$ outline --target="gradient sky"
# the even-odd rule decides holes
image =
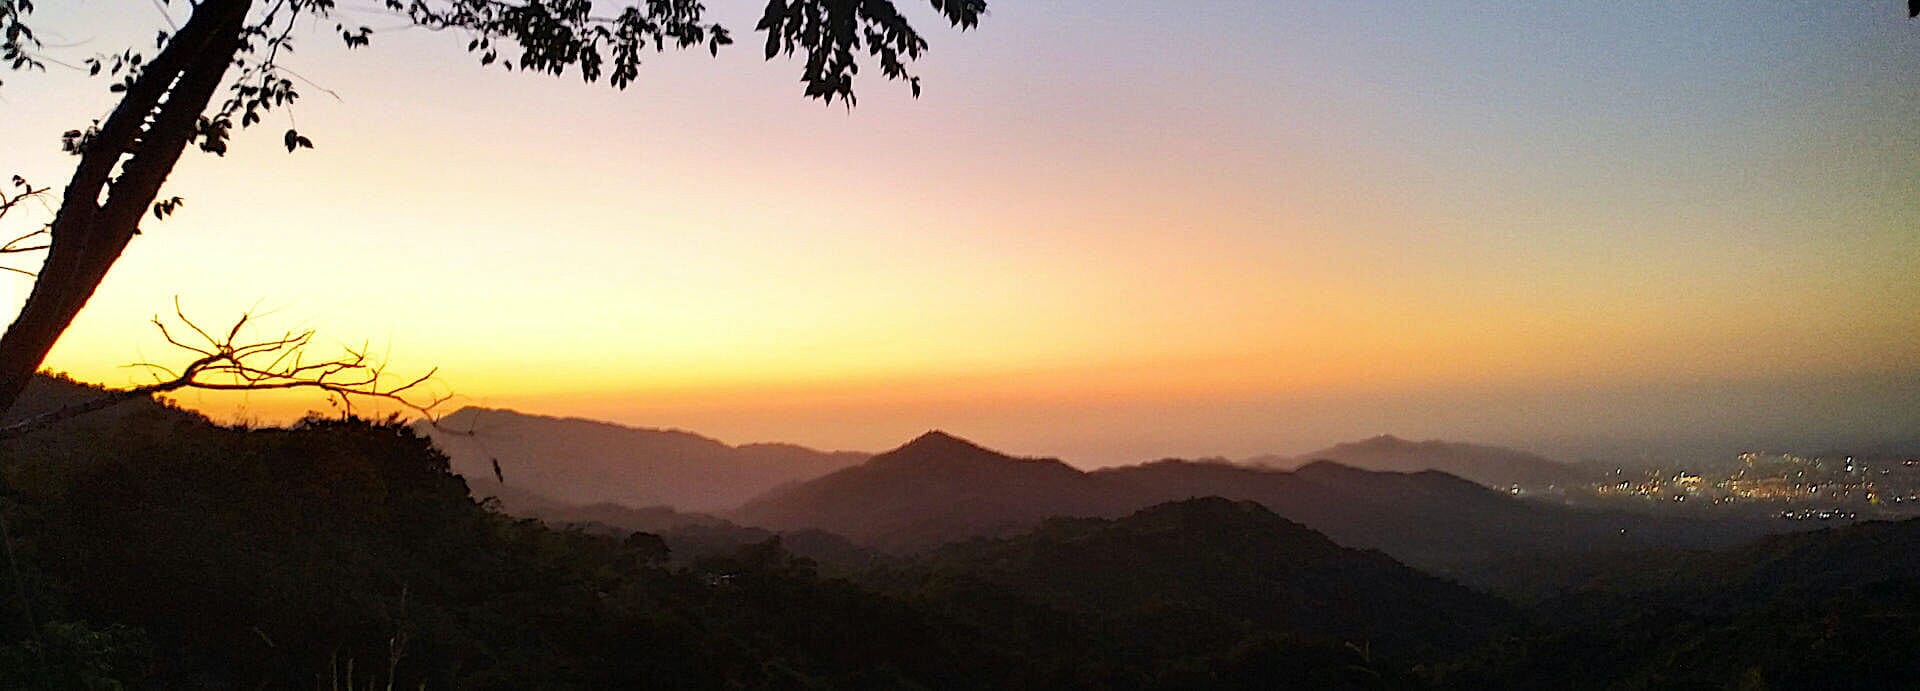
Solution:
[[[187,206],[137,239],[48,365],[111,386],[138,381],[129,361],[178,361],[146,323],[176,297],[208,323],[254,308],[266,329],[316,328],[332,341],[370,342],[405,372],[435,367],[464,403],[693,429],[733,442],[773,440],[874,451],[938,426],[996,447],[1094,466],[1168,456],[1284,454],[1379,432],[1516,444],[1569,456],[1671,444],[1844,444],[1920,436],[1920,29],[1899,2],[1305,3],[997,1],[978,32],[930,31],[924,96],[869,78],[853,111],[802,100],[794,62],[761,63],[755,38],[711,60],[703,52],[655,57],[628,92],[474,66],[461,36],[403,28],[370,0],[344,0],[346,17],[379,28],[372,48],[347,53],[318,26],[290,66],[313,84],[291,115],[319,148],[288,156],[278,141],[286,114],[241,137],[225,159],[189,154],[168,184]],[[54,66],[47,74],[0,76],[0,171],[58,185],[71,170],[57,137],[112,107],[105,82]],[[44,2],[35,17],[51,56],[72,62],[148,40],[167,20],[148,2]],[[276,422],[321,405],[313,398],[184,395],[178,399],[220,417]],[[759,3],[712,0],[715,12],[744,35]],[[0,298],[16,304],[30,284],[0,276]]]

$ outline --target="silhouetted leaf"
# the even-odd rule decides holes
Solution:
[[[312,142],[307,138],[298,134],[296,130],[288,129],[284,136],[284,143],[288,151],[292,152],[299,148],[313,148]]]

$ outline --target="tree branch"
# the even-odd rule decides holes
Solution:
[[[151,362],[132,365],[166,375],[149,384],[111,392],[99,398],[66,406],[0,428],[0,440],[14,438],[57,423],[111,407],[130,400],[185,389],[217,391],[288,390],[313,390],[324,392],[350,413],[355,400],[376,400],[406,408],[432,422],[435,408],[452,399],[452,394],[428,392],[426,387],[435,379],[437,367],[417,377],[396,380],[388,375],[386,363],[370,359],[367,348],[344,348],[340,356],[314,362],[308,359],[316,335],[315,331],[287,332],[275,338],[247,342],[242,336],[252,315],[243,313],[230,328],[220,332],[206,330],[185,315],[176,298],[174,318],[194,336],[181,338],[157,315],[152,321],[168,344],[196,356],[179,370]]]
[[[29,200],[40,199],[44,205],[45,194],[51,190],[47,186],[35,187],[18,174],[11,178],[15,192],[9,195],[4,189],[0,189],[0,219],[2,219],[17,206]],[[19,236],[7,241],[4,245],[0,245],[0,255],[28,253],[47,250],[51,247],[45,240],[35,244],[24,244],[49,235],[48,228],[44,226],[39,229]],[[14,267],[0,266],[0,271],[7,271],[31,277],[37,276],[34,272]]]

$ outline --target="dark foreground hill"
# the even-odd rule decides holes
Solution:
[[[752,444],[733,446],[685,431],[636,428],[574,418],[556,418],[495,409],[465,408],[442,418],[437,424],[419,426],[451,459],[456,473],[479,481],[493,478],[496,461],[510,488],[571,505],[613,503],[636,507],[663,505],[693,512],[729,509],[776,486],[810,478],[866,460],[867,454],[818,451],[788,444]]]
[[[1352,643],[1384,655],[1430,659],[1471,650],[1512,617],[1510,608],[1495,599],[1414,570],[1380,553],[1343,548],[1315,531],[1278,516],[1255,502],[1235,502],[1214,497],[1155,505],[1119,519],[1051,519],[1030,533],[1002,539],[969,541],[944,548],[926,558],[925,579],[944,584],[965,580],[1026,595],[1042,603],[1120,621],[1124,630],[1159,630],[1176,645],[1231,645],[1252,629],[1335,643]]]
[[[1433,570],[1448,571],[1517,554],[1587,553],[1657,545],[1702,546],[1728,543],[1780,528],[1773,523],[1688,521],[1574,509],[1522,500],[1440,472],[1396,473],[1366,471],[1321,461],[1290,472],[1221,463],[1167,461],[1083,473],[1054,459],[1020,459],[991,451],[943,433],[932,432],[866,463],[768,493],[730,514],[738,522],[779,530],[818,529],[842,535],[861,543],[895,551],[914,551],[965,538],[1009,534],[1053,516],[1116,517],[1158,503],[1205,496],[1254,501],[1351,547],[1380,550],[1407,563]]]
[[[888,561],[888,556],[857,545],[842,536],[817,530],[779,532],[738,524],[712,515],[677,511],[668,507],[633,508],[615,504],[602,503],[584,506],[551,506],[522,512],[510,511],[513,515],[539,519],[549,525],[595,533],[623,536],[636,532],[658,535],[670,552],[670,559],[674,564],[693,565],[704,559],[727,555],[747,546],[776,539],[787,552],[817,562],[824,572],[843,574],[862,570]]]
[[[1617,555],[1580,563],[1578,575],[1552,575],[1561,592],[1532,607],[1531,626],[1519,635],[1478,652],[1448,683],[1457,687],[1610,688],[1911,689],[1920,676],[1920,582],[1920,518],[1896,523],[1869,523],[1791,535],[1772,536],[1746,545],[1701,552],[1666,550]]]
[[[1109,645],[1082,644],[1097,627],[1071,613],[1032,609],[1019,621],[1003,621],[955,599],[884,593],[821,575],[774,540],[688,565],[670,565],[657,537],[561,530],[495,513],[474,499],[446,458],[405,425],[354,420],[309,420],[289,429],[232,429],[156,405],[0,443],[0,517],[6,526],[8,567],[0,593],[0,688],[330,688],[591,689],[624,688],[1164,688],[1173,676],[1231,671],[1267,686],[1292,680],[1359,679],[1349,687],[1378,687],[1380,679],[1410,679],[1408,671],[1383,668],[1344,648],[1272,637],[1247,650],[1208,650],[1203,658],[1137,659]],[[1120,640],[1150,634],[1108,631]]]
[[[1249,464],[1282,469],[1292,469],[1317,461],[1330,461],[1351,467],[1377,471],[1409,473],[1431,470],[1448,473],[1486,486],[1503,489],[1515,485],[1527,488],[1565,487],[1583,480],[1583,473],[1580,469],[1531,453],[1503,447],[1436,440],[1411,441],[1388,434],[1359,441],[1344,443],[1293,458],[1272,456],[1249,459]]]
[[[36,437],[41,444],[55,444],[92,434],[109,427],[122,426],[133,420],[135,428],[160,428],[177,424],[201,425],[208,424],[204,416],[149,397],[136,397],[78,417],[69,417],[48,427]],[[10,425],[68,408],[96,402],[108,397],[108,392],[99,386],[79,382],[62,375],[43,375],[31,379],[18,401],[0,417],[0,425]]]
[[[1822,531],[1715,552],[1672,555],[1666,571],[1599,569],[1540,604],[1514,609],[1408,570],[1379,555],[1352,551],[1252,505],[1207,499],[1156,506],[1118,520],[1059,520],[1002,540],[969,543],[846,580],[827,578],[772,539],[732,553],[676,565],[656,534],[563,530],[498,514],[475,499],[441,454],[404,424],[312,419],[288,429],[227,429],[165,406],[142,405],[0,444],[0,514],[7,570],[0,572],[0,689],[456,688],[460,689],[757,688],[1109,689],[1288,688],[1911,688],[1920,596],[1912,569],[1920,522]],[[1622,564],[1656,563],[1636,554]]]
[[[915,608],[815,574],[772,544],[688,568],[665,566],[656,540],[561,531],[491,513],[475,502],[441,455],[405,427],[353,421],[311,421],[287,430],[172,429],[159,436],[124,427],[73,445],[0,445],[8,489],[3,510],[21,577],[9,578],[0,605],[0,688],[387,688],[508,689],[898,687],[957,680],[981,689],[1007,681],[1001,670],[1016,668],[982,636]]]

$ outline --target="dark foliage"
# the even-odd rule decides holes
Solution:
[[[84,419],[0,446],[8,491],[3,509],[22,576],[13,583],[28,597],[0,600],[0,687],[271,688],[396,681],[395,688],[682,688],[1117,687],[1215,685],[1219,678],[1378,681],[1362,651],[1324,642],[1255,635],[1174,657],[1131,659],[1118,636],[1077,613],[1041,606],[1017,593],[902,595],[820,575],[811,561],[791,556],[777,538],[685,566],[663,562],[665,542],[648,534],[609,536],[505,517],[476,502],[428,442],[397,422],[311,419],[291,429],[231,430],[161,406],[133,406],[120,416]],[[1023,617],[1002,625],[994,607],[1015,601]]]
[[[1749,545],[1710,552],[1667,552],[1624,554],[1586,565],[1577,582],[1535,606],[1531,630],[1481,652],[1452,682],[1460,688],[1477,688],[1496,682],[1534,687],[1591,688],[1626,686],[1649,688],[1913,688],[1920,678],[1920,614],[1920,518],[1897,523],[1869,523],[1837,529],[1767,538]]]
[[[1381,554],[1345,548],[1254,503],[1202,498],[1163,504],[1117,519],[1054,519],[1028,534],[956,544],[923,557],[833,579],[774,537],[700,558],[676,553],[673,540],[649,532],[567,529],[507,517],[478,502],[429,442],[398,422],[311,419],[291,429],[227,429],[165,405],[138,403],[0,444],[0,506],[8,557],[0,603],[0,688],[421,688],[1223,688],[1598,687],[1902,688],[1920,675],[1911,651],[1920,648],[1920,520],[1781,537],[1717,552],[1636,554],[1590,568],[1557,592],[1521,609],[1410,569]],[[42,382],[37,391],[52,399],[88,392],[69,382]],[[731,540],[772,535],[704,518]]]

